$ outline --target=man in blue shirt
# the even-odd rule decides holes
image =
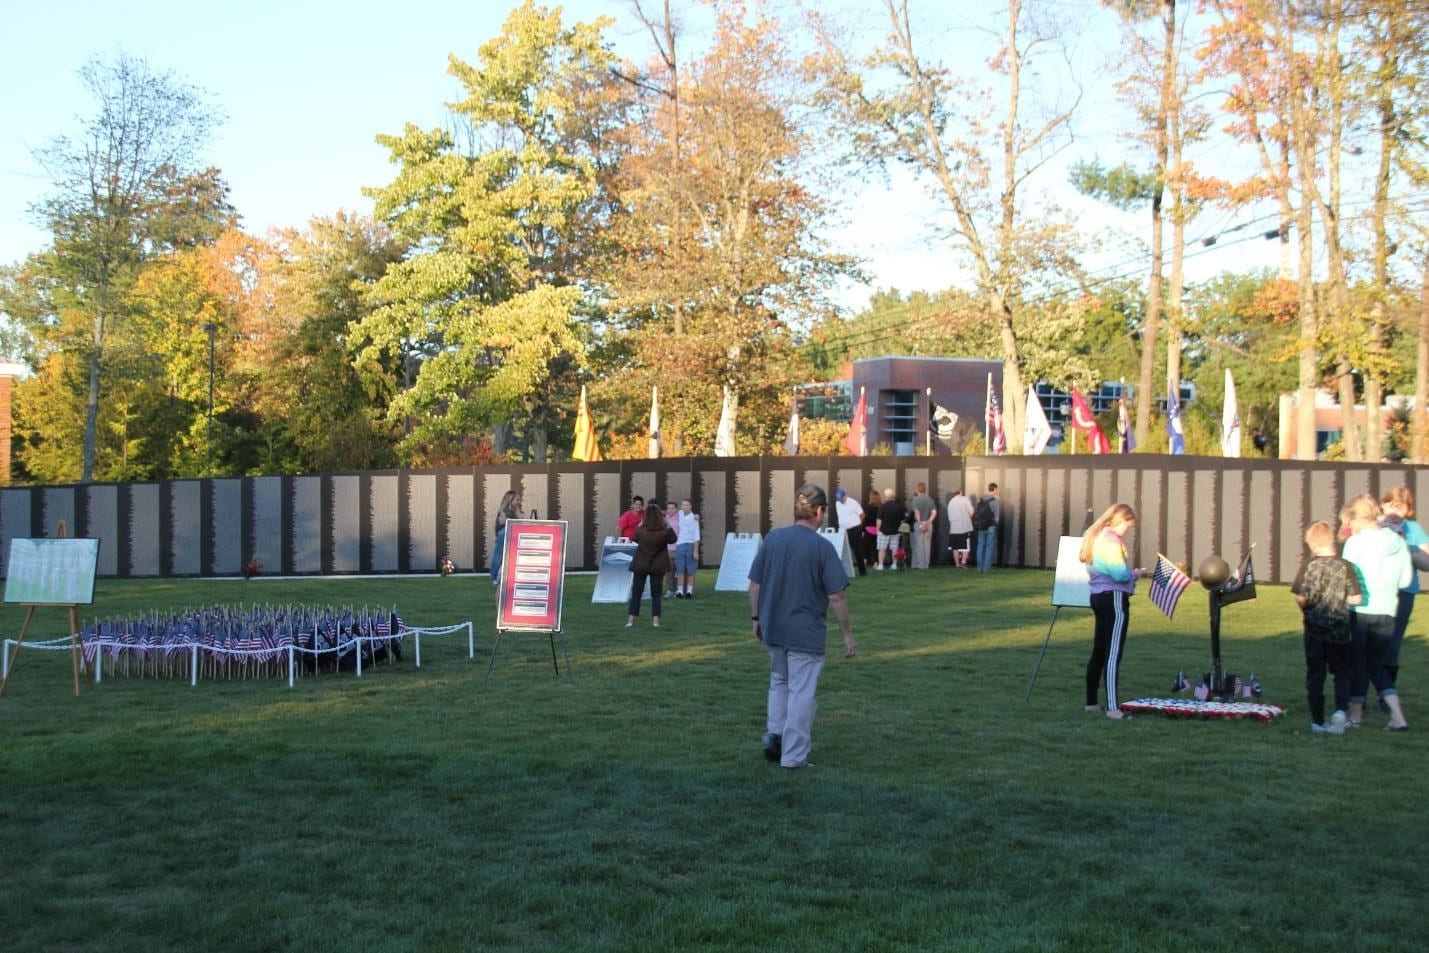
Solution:
[[[764,753],[771,760],[779,760],[783,768],[796,769],[808,765],[815,692],[825,658],[827,608],[833,606],[848,657],[854,657],[858,647],[852,632],[845,590],[849,581],[837,552],[820,534],[828,504],[824,489],[808,483],[797,491],[793,524],[772,531],[763,542],[751,566],[749,594],[754,637],[768,648],[771,666]]]

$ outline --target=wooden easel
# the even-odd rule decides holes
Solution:
[[[79,615],[77,605],[69,604],[64,606],[68,612],[74,693],[77,698],[80,693],[79,673],[80,633]],[[37,608],[38,604],[22,603],[27,609],[16,642],[14,654],[4,675],[0,680],[0,698],[2,698],[10,676],[18,660],[25,636]],[[57,525],[54,539],[67,538],[67,524],[62,519]]]

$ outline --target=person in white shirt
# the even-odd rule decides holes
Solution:
[[[835,507],[839,528],[845,532],[849,549],[859,576],[865,576],[867,572],[866,561],[864,557],[864,538],[866,534],[863,526],[864,512],[857,500],[847,494],[844,489],[840,488],[835,491]]]
[[[699,557],[700,529],[700,517],[692,511],[692,502],[688,499],[683,499],[680,505],[679,522],[675,556],[676,598],[693,599],[693,588]]]
[[[950,543],[955,565],[961,568],[967,568],[971,550],[972,535],[974,530],[972,520],[974,509],[973,505],[961,488],[957,488],[949,499],[947,508],[949,525]]]

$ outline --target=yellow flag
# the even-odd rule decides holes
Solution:
[[[598,462],[602,460],[595,433],[593,421],[587,405],[585,389],[583,385],[582,389],[575,428],[575,442],[573,454],[573,460],[587,462]]]

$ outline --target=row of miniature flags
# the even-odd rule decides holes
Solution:
[[[1173,618],[1179,599],[1192,581],[1190,576],[1164,556],[1158,553],[1148,593],[1150,599],[1169,619]],[[1221,606],[1256,598],[1256,590],[1251,555],[1249,550],[1231,581],[1221,588],[1217,598]]]
[[[1022,450],[1025,455],[1042,454],[1053,432],[1033,385],[1028,388]],[[1095,418],[1084,396],[1074,387],[1070,389],[1072,427],[1086,435],[1092,454],[1111,454],[1111,444],[1096,423]],[[1241,427],[1232,372],[1226,368],[1222,428],[1222,456],[1240,457]],[[583,385],[577,412],[573,460],[597,463],[602,458]],[[990,372],[987,377],[984,444],[993,455],[1006,454],[1008,447],[1001,408]],[[726,385],[713,453],[722,457],[736,456],[735,437],[736,399]],[[852,456],[865,456],[869,453],[866,396],[862,387],[844,445]],[[967,422],[954,412],[932,401],[929,394],[929,432],[950,441],[966,430]],[[1166,422],[1169,453],[1184,454],[1185,446],[1178,395],[1174,389],[1168,392]],[[1137,445],[1125,395],[1118,402],[1117,419],[1118,453],[1132,453]],[[659,458],[662,450],[657,388],[653,387],[648,432],[648,457]],[[800,421],[796,403],[790,417],[784,450],[790,456],[798,454]]]

